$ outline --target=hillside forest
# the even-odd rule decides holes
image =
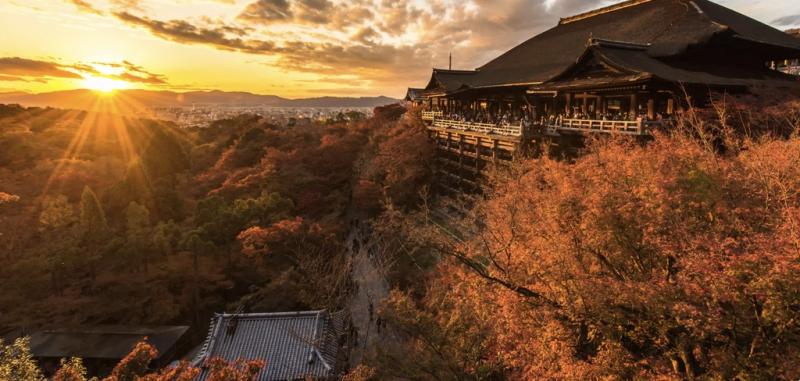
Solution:
[[[233,310],[241,303],[249,310],[297,310],[314,307],[336,307],[349,284],[341,244],[352,196],[358,160],[371,150],[373,157],[394,149],[393,144],[411,144],[404,135],[415,134],[416,126],[389,131],[382,124],[397,124],[401,111],[389,108],[367,122],[286,128],[267,125],[254,115],[219,121],[205,129],[178,129],[168,123],[124,118],[110,114],[3,106],[0,110],[0,183],[3,189],[0,246],[1,276],[5,290],[0,294],[0,326],[36,327],[45,324],[159,324],[186,322],[202,326],[214,311]],[[412,189],[427,180],[424,173],[411,173],[401,162],[373,160],[372,177],[383,186]],[[415,156],[409,159],[423,161],[428,153]]]
[[[547,151],[495,169],[480,194],[452,194],[437,187],[435,148],[415,110],[395,105],[379,108],[365,120],[286,128],[267,124],[256,115],[221,120],[206,128],[180,129],[166,122],[124,118],[112,114],[0,106],[0,327],[38,327],[56,324],[189,324],[199,342],[212,313],[239,309],[262,312],[345,308],[353,292],[352,263],[344,240],[356,219],[367,227],[392,294],[375,308],[388,330],[382,342],[344,380],[797,380],[800,373],[800,245],[800,102],[789,96],[780,99],[720,96],[708,109],[686,108],[671,130],[658,131],[647,141],[611,136],[592,138],[575,152]],[[219,364],[221,379],[249,380],[264,364]],[[182,380],[177,373],[167,376],[139,371],[140,380]],[[81,374],[79,362],[65,362],[63,373]]]

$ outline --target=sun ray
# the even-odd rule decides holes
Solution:
[[[140,152],[135,141],[147,141],[152,133],[140,120],[129,116],[139,114],[147,108],[122,92],[115,92],[107,96],[89,95],[87,99],[91,102],[86,113],[76,113],[73,118],[83,117],[68,146],[64,151],[45,184],[41,197],[45,196],[51,191],[55,181],[60,175],[68,171],[71,165],[76,164],[75,159],[81,157],[87,147],[98,147],[105,142],[112,141],[117,144],[127,171],[137,171],[130,174],[132,179],[142,183],[136,184],[143,193],[141,197],[148,199],[152,193],[152,185],[147,175],[140,166],[132,166],[139,158]],[[94,145],[87,145],[89,139],[93,140]],[[131,135],[136,133],[136,139]],[[126,175],[120,172],[120,176]]]
[[[83,151],[83,148],[91,132],[98,124],[98,112],[94,111],[87,111],[84,116],[75,134],[59,160],[45,184],[42,193],[42,197],[48,195],[53,184],[54,179],[65,170],[70,163]],[[99,110],[99,99],[95,99],[92,103],[90,110]]]

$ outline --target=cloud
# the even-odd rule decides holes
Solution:
[[[208,15],[198,18],[176,19],[159,19],[144,12],[127,9],[111,12],[116,18],[130,25],[141,28],[158,37],[179,43],[204,45],[218,49],[271,57],[270,65],[289,71],[318,74],[332,84],[334,78],[355,79],[374,87],[381,86],[423,85],[432,67],[446,67],[449,52],[453,52],[455,67],[467,69],[478,67],[523,41],[544,30],[557,24],[559,18],[608,4],[610,0],[429,0],[425,2],[414,0],[255,0],[246,5],[231,18],[225,19]]]
[[[28,77],[52,77],[76,79],[82,78],[82,76],[72,71],[67,70],[68,66],[64,66],[60,64],[52,62],[34,60],[17,57],[5,57],[0,59],[0,74]]]
[[[84,12],[89,13],[100,15],[104,14],[103,13],[103,12],[96,8],[90,3],[84,0],[67,0],[68,2],[73,4],[74,5],[80,10]]]
[[[306,41],[297,39],[283,40],[279,44],[269,40],[240,38],[241,29],[233,33],[214,25],[196,25],[183,20],[159,21],[122,12],[116,16],[126,22],[146,29],[156,36],[181,43],[209,45],[218,49],[237,51],[253,54],[277,56],[277,66],[290,70],[333,75],[345,71],[377,78],[392,73],[402,72],[410,68],[418,69],[426,66],[419,63],[408,62],[398,69],[397,64],[419,52],[418,47],[374,42],[366,40],[358,44],[336,41]]]
[[[132,83],[137,83],[155,85],[164,85],[168,84],[165,76],[160,74],[153,73],[146,70],[142,67],[134,64],[128,61],[123,61],[119,63],[110,62],[98,62],[88,65],[83,65],[82,71],[93,75],[102,76],[107,78],[121,80]],[[105,73],[93,66],[117,69],[115,73]]]
[[[243,12],[238,17],[243,20],[266,23],[281,21],[286,21],[292,19],[292,13],[290,9],[290,4],[288,0],[260,0],[247,6]]]
[[[120,8],[127,9],[133,9],[142,10],[143,8],[140,0],[111,0],[111,2],[115,5]]]
[[[527,39],[557,24],[558,19],[622,0],[280,0],[202,0],[215,5],[196,6],[195,2],[186,0],[64,0],[83,11],[112,17],[160,38],[183,44],[203,45],[219,50],[240,52],[268,58],[269,65],[287,71],[317,74],[316,78],[328,85],[355,83],[373,88],[408,85],[421,86],[428,79],[431,67],[447,67],[448,55],[452,51],[456,69],[472,69],[478,67]],[[125,69],[127,80],[158,85],[166,78]],[[800,25],[800,15],[784,15],[797,12],[774,13],[781,17],[772,23],[789,27]],[[771,8],[782,9],[793,0],[780,0]],[[739,3],[751,4],[744,0],[719,0],[729,6]],[[202,9],[223,10],[218,14],[198,15]],[[155,13],[163,7],[169,12]]]
[[[127,11],[132,10],[143,11],[144,9],[140,0],[108,0],[104,2],[107,8],[115,9],[118,11]],[[107,14],[108,9],[105,10],[98,7],[91,2],[86,0],[65,0],[65,1],[74,5],[79,10],[83,12],[102,16]]]
[[[328,24],[334,14],[334,4],[327,0],[259,0],[247,6],[243,12],[239,15],[239,19],[262,24],[270,24],[280,22],[287,22],[317,24]],[[339,7],[349,8],[343,4]]]
[[[795,26],[800,25],[800,14],[796,15],[792,15],[786,16],[779,18],[772,22],[772,24],[783,27]]]
[[[274,44],[268,41],[254,40],[247,40],[239,37],[247,34],[246,30],[233,27],[209,26],[196,26],[184,20],[159,21],[144,17],[140,17],[127,12],[118,12],[114,15],[119,19],[127,23],[145,28],[155,35],[170,40],[183,43],[210,45],[221,49],[242,51],[249,53],[261,54],[272,52],[274,48]]]
[[[35,60],[17,57],[0,57],[0,81],[47,82],[47,78],[83,79],[88,76],[102,77],[112,79],[122,80],[127,82],[154,85],[168,85],[167,80],[165,76],[147,71],[142,67],[127,61],[106,63],[98,62],[89,64],[85,63],[63,64],[55,62]]]
[[[4,75],[0,74],[0,82],[30,82],[47,83],[47,80],[42,78],[28,79],[21,77]]]

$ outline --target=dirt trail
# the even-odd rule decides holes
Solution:
[[[392,334],[384,323],[379,328],[378,310],[382,302],[389,295],[389,285],[370,253],[373,243],[360,226],[353,226],[347,241],[347,245],[353,260],[352,278],[356,285],[356,289],[350,301],[349,310],[354,327],[357,332],[357,344],[353,347],[350,357],[351,368],[357,365],[367,356],[374,353],[378,346],[385,345],[392,340]]]

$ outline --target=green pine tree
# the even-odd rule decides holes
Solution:
[[[155,248],[153,244],[152,231],[150,224],[150,214],[147,208],[135,202],[131,202],[128,206],[126,212],[126,221],[127,249],[131,256],[140,259],[146,274],[149,269],[149,264],[151,255]]]
[[[80,214],[80,222],[84,232],[95,236],[107,234],[109,228],[104,210],[99,200],[94,192],[87,186],[85,186],[81,195]]]
[[[80,210],[80,234],[84,251],[86,254],[83,260],[84,264],[88,269],[92,279],[95,279],[97,274],[97,263],[103,256],[103,254],[110,240],[110,231],[104,209],[95,193],[87,186],[85,186],[81,195]]]

